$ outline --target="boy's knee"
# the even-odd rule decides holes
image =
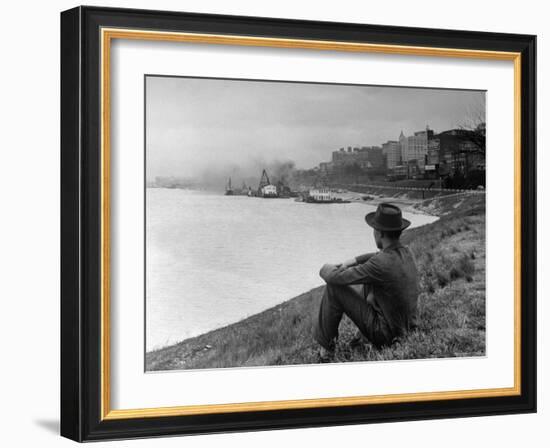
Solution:
[[[342,293],[349,289],[350,287],[346,285],[326,284],[326,289],[328,294],[332,296],[337,296],[337,295]]]
[[[324,295],[325,299],[326,300],[331,303],[336,302],[338,301],[339,289],[337,285],[326,284],[325,289]]]

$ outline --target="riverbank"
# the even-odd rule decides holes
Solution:
[[[470,356],[485,355],[485,195],[464,195],[433,198],[410,205],[419,211],[429,210],[440,213],[441,219],[433,223],[408,230],[403,235],[403,240],[411,249],[416,257],[420,275],[419,327],[390,348],[376,350],[369,342],[351,349],[349,343],[356,333],[355,326],[346,318],[342,320],[335,362],[342,362]],[[313,321],[321,299],[322,287],[318,287],[295,298],[236,323],[146,354],[146,367],[148,371],[161,370],[301,364],[318,363],[317,345],[311,337]]]
[[[418,213],[427,214],[440,217],[454,212],[457,208],[466,207],[473,207],[484,206],[485,202],[485,191],[453,190],[443,190],[422,188],[410,189],[387,186],[365,186],[354,185],[354,190],[339,195],[346,200],[374,205],[384,202],[390,202],[401,207],[403,211],[411,213]]]

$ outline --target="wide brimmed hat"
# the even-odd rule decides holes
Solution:
[[[380,203],[375,212],[368,213],[365,217],[365,219],[368,225],[380,231],[401,231],[407,228],[412,223],[402,217],[402,213],[400,208],[394,205],[387,203]]]

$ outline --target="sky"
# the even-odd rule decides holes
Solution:
[[[199,177],[210,173],[239,172],[251,176],[260,166],[280,162],[293,161],[297,168],[313,168],[323,161],[330,161],[332,151],[349,146],[379,146],[388,140],[397,140],[401,130],[407,136],[428,126],[438,133],[465,124],[471,115],[485,109],[485,92],[474,91],[331,84],[320,84],[147,76],[146,81],[146,145],[147,179],[152,180],[156,176]]]

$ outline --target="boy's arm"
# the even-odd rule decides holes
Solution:
[[[372,256],[376,255],[377,252],[372,252],[374,253],[368,253],[355,257],[356,263],[357,264],[362,264],[367,262]]]
[[[320,275],[326,283],[331,284],[344,285],[348,285],[364,283],[377,283],[382,281],[383,271],[379,257],[371,257],[364,263],[351,266],[326,264],[321,268]]]
[[[346,261],[341,264],[344,267],[350,267],[365,263],[366,262],[373,256],[376,255],[376,252],[372,252],[374,253],[369,253],[361,255]]]

